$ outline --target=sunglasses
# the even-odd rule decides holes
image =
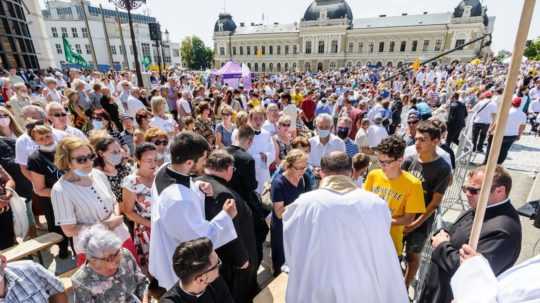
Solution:
[[[157,140],[153,142],[156,146],[162,145],[167,146],[169,142],[167,141],[169,140]]]
[[[222,116],[232,116],[232,114],[230,113],[223,113]]]
[[[462,186],[462,191],[465,193],[469,192],[469,193],[473,195],[477,195],[480,192],[481,188],[477,188],[469,186]]]
[[[84,164],[89,161],[93,161],[96,157],[96,155],[92,153],[84,156],[74,157],[72,160],[76,161],[79,164]]]
[[[408,121],[408,124],[411,125],[417,124],[419,121]]]
[[[282,124],[280,126],[285,127],[289,127],[292,125],[290,124]]]
[[[67,116],[67,113],[63,112],[61,113],[56,113],[51,116],[58,118],[65,117]]]
[[[222,263],[221,259],[218,258],[218,262],[213,266],[209,268],[205,271],[202,273],[200,274],[202,275],[213,271],[221,267]]]

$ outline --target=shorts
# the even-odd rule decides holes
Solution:
[[[405,249],[407,254],[412,253],[417,253],[417,254],[421,253],[427,239],[428,235],[428,233],[424,230],[419,230],[417,229],[408,234],[404,237]]]

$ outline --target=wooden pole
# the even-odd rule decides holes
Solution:
[[[510,64],[506,80],[504,92],[497,116],[496,127],[484,174],[484,180],[475,212],[475,216],[470,236],[469,245],[476,249],[478,243],[483,222],[494,175],[508,118],[512,97],[514,92],[522,61],[526,39],[528,34],[536,0],[524,0],[523,8],[514,46],[511,64]]]

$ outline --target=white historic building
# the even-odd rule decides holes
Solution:
[[[127,16],[126,12],[92,6],[88,1],[84,1],[89,25],[87,29],[80,0],[63,1],[55,0],[46,2],[46,8],[41,11],[48,43],[49,43],[53,58],[45,64],[39,64],[44,68],[49,66],[60,67],[66,63],[62,38],[66,37],[73,50],[82,55],[88,63],[93,64],[92,50],[89,35],[91,35],[97,59],[97,65],[110,65],[110,55],[114,65],[120,65],[124,68],[135,69],[133,50]],[[132,14],[139,59],[142,63],[144,57],[148,57],[151,64],[158,64],[158,49],[154,42],[150,40],[149,23],[157,22],[155,18],[139,14]],[[168,32],[162,33],[163,45],[163,50],[160,54],[162,62],[169,66],[181,64],[180,45],[170,41]],[[105,28],[108,35],[110,47],[107,47]],[[127,63],[123,55],[127,49]],[[102,13],[105,18],[105,27],[102,18]]]
[[[412,62],[418,59],[428,59],[492,32],[495,18],[487,16],[485,7],[477,0],[462,0],[453,12],[439,13],[426,13],[415,15],[388,16],[383,15],[373,18],[354,19],[350,6],[343,0],[314,0],[300,21],[289,24],[247,24],[242,22],[237,25],[229,13],[221,13],[215,25],[214,31],[215,65],[219,67],[229,60],[246,63],[253,72],[276,72],[290,70],[311,71],[332,69],[370,64],[375,65],[399,65]],[[468,60],[490,52],[489,48],[478,41],[439,60],[444,62]]]

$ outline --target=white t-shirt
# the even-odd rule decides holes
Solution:
[[[288,104],[283,110],[283,114],[287,116],[291,119],[291,127],[292,129],[296,128],[296,122],[298,114],[298,108],[293,104]]]
[[[389,136],[386,130],[383,126],[377,125],[370,125],[367,131],[367,136],[368,144],[370,148],[373,148],[378,146],[382,140]]]
[[[512,107],[509,112],[504,136],[518,136],[519,134],[519,129],[520,125],[526,124],[527,120],[527,116],[526,115],[521,109],[514,107]]]
[[[528,111],[531,113],[539,113],[540,111],[540,99],[536,99],[531,102]]]
[[[142,109],[145,109],[145,107],[143,103],[138,99],[132,96],[129,96],[128,101],[127,99],[128,113],[129,115],[134,118],[137,112]]]
[[[369,147],[369,145],[367,133],[365,129],[360,128],[357,132],[356,136],[355,137],[355,142],[361,152],[362,147]]]
[[[68,126],[62,131],[68,134],[67,135],[73,136],[86,140],[88,139],[86,135],[80,130],[77,128],[70,126]]]
[[[154,116],[154,117],[150,119],[150,126],[158,128],[162,130],[167,133],[171,133],[174,132],[176,126],[176,122],[171,118],[164,119],[158,116]]]
[[[26,132],[17,138],[15,148],[16,155],[15,156],[15,162],[20,165],[26,166],[27,164],[28,158],[33,152],[39,148],[39,147],[31,138]],[[59,130],[53,129],[53,133],[54,141],[58,142],[68,135],[67,133]]]
[[[346,152],[346,147],[344,141],[338,137],[330,133],[330,138],[328,142],[324,145],[320,142],[320,137],[316,136],[309,139],[309,141],[311,148],[308,161],[311,166],[320,167],[320,163],[322,158],[323,157],[334,151],[339,151]]]
[[[492,114],[495,114],[497,111],[497,104],[489,99],[484,99],[476,104],[473,109],[474,120],[472,121],[475,123],[487,124],[491,124],[492,120]]]
[[[182,98],[182,99],[179,100],[177,106],[178,108],[178,105],[181,106],[181,107],[185,113],[190,114],[191,114],[191,108],[188,101],[187,100]]]

